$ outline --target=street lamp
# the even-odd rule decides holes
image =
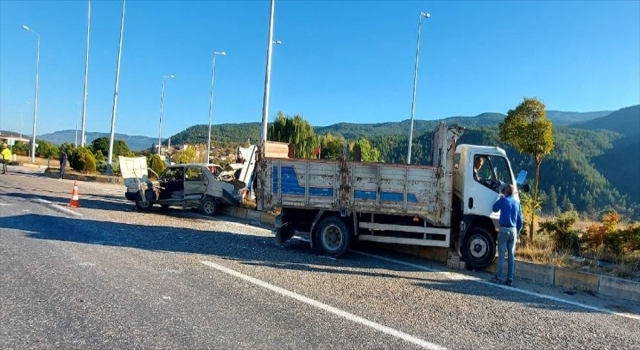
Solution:
[[[119,46],[117,64],[115,84],[114,94],[111,123],[110,138],[108,155],[107,166],[107,174],[111,176],[113,172],[112,165],[113,149],[114,145],[115,129],[115,125],[117,106],[117,102],[119,83],[121,57],[123,37],[125,14],[126,0],[123,0],[122,14],[121,21],[121,27],[119,41]]]
[[[263,101],[262,120],[262,133],[261,138],[263,143],[267,141],[268,110],[269,100],[270,78],[271,69],[272,47],[274,42],[273,37],[273,26],[274,18],[275,0],[271,0],[270,12],[269,29],[268,34],[267,57],[265,79],[265,84]],[[278,40],[277,44],[282,44]]]
[[[87,91],[88,79],[89,57],[89,47],[90,31],[91,9],[91,0],[88,0],[88,20],[87,24],[86,47],[85,67],[84,82],[83,102],[82,111],[81,134],[81,147],[84,147],[86,139],[85,134],[86,110]]]
[[[407,160],[407,164],[411,164],[411,154],[413,133],[414,117],[416,96],[416,92],[418,75],[418,64],[419,56],[420,42],[421,26],[423,17],[426,18],[430,18],[430,13],[420,12],[419,19],[418,33],[416,54],[414,75],[413,96],[412,101],[411,116],[410,129],[408,149]]]
[[[223,52],[214,52],[212,60],[212,73],[210,93],[209,119],[208,132],[207,146],[206,159],[207,165],[210,161],[211,139],[212,110],[213,112],[213,98],[214,86],[215,68],[216,56],[219,55],[226,56],[226,52],[222,51]]]
[[[39,65],[40,43],[40,35],[36,32],[32,30],[26,25],[22,25],[22,28],[29,32],[34,33],[37,37],[37,46],[36,69],[35,92],[34,105],[33,128],[32,140],[31,149],[31,159],[32,163],[35,163],[36,138],[37,113],[38,99],[38,92],[39,70]]]
[[[161,155],[162,131],[163,108],[164,104],[164,99],[165,79],[168,79],[166,78],[172,79],[176,77],[173,75],[166,75],[164,76],[163,77],[162,85],[161,98],[160,119],[159,126],[159,138],[158,149],[158,153],[159,157]]]

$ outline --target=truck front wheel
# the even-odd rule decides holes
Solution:
[[[334,257],[340,257],[347,253],[351,242],[351,234],[348,227],[344,221],[339,218],[334,216],[330,216],[323,219],[318,225],[314,235],[316,244],[319,247],[328,255]]]
[[[464,238],[464,242],[461,251],[467,265],[472,268],[481,270],[489,266],[494,260],[496,252],[496,241],[489,231],[485,230],[484,228],[476,227],[467,232]]]

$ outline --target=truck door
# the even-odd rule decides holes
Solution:
[[[492,216],[492,207],[495,202],[506,186],[514,183],[513,176],[508,160],[502,155],[476,153],[467,159],[467,165],[472,171],[466,171],[465,188],[465,195],[466,199],[465,208],[465,212],[469,214],[476,214],[484,216]],[[517,192],[514,196],[517,198]]]

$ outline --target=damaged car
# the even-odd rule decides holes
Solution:
[[[164,209],[175,206],[185,209],[197,209],[204,214],[211,216],[216,214],[220,206],[241,206],[244,186],[223,181],[211,172],[206,164],[176,164],[166,167],[162,173],[156,176],[157,180],[152,182],[149,178],[149,171],[154,172],[147,168],[147,162],[145,157],[120,157],[120,167],[126,188],[125,196],[129,201],[134,201],[138,210],[145,211],[151,210],[154,205],[159,205]]]

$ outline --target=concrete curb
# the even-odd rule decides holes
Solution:
[[[65,174],[64,179],[71,180],[90,182],[106,183],[115,184],[123,184],[123,179],[120,177],[111,177],[92,175]],[[49,172],[45,171],[44,176],[52,178],[58,178],[58,172]]]
[[[30,163],[18,163],[18,166],[26,167],[29,168],[33,168],[46,169],[49,167],[46,165],[42,165]]]
[[[573,290],[578,290],[593,294],[599,294],[626,300],[640,302],[640,282],[619,278],[553,266],[534,263],[520,260],[516,260],[515,273],[515,277],[530,280],[535,282]],[[496,261],[485,270],[495,274],[497,267],[497,258]],[[505,269],[508,264],[505,260]]]

